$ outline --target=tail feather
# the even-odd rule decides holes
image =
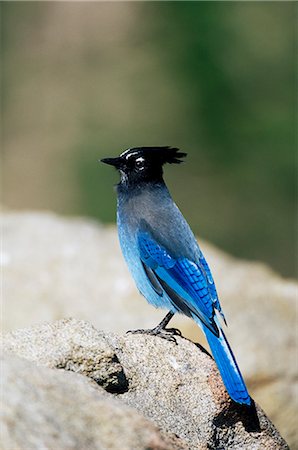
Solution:
[[[231,398],[236,402],[241,404],[250,405],[251,403],[251,399],[249,395],[244,381],[230,346],[222,330],[220,328],[220,336],[218,337],[211,332],[208,328],[204,326],[204,331],[217,366],[219,370],[225,386]]]

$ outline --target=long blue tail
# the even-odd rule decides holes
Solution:
[[[224,334],[220,327],[220,336],[218,337],[213,334],[206,326],[203,326],[206,337],[225,386],[231,398],[236,402],[240,404],[251,405],[251,399],[249,395],[244,381],[232,351]]]

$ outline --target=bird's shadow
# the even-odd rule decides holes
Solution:
[[[218,414],[213,420],[213,424],[217,427],[222,428],[233,427],[237,422],[241,422],[246,432],[251,433],[256,433],[261,432],[261,426],[259,418],[257,413],[257,409],[255,403],[253,399],[251,399],[251,405],[241,405],[231,400],[230,405]]]

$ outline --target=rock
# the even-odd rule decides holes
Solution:
[[[58,368],[67,370],[82,374],[91,378],[104,388],[107,392],[124,392],[127,388],[127,381],[122,368],[112,347],[107,343],[102,332],[98,332],[91,326],[84,321],[68,320],[64,320],[51,324],[46,324],[30,329],[23,329],[12,332],[4,338],[5,350],[11,352],[42,365],[52,368]]]
[[[152,423],[134,410],[111,396],[107,395],[103,389],[98,387],[86,378],[74,373],[49,369],[45,367],[38,367],[23,359],[9,356],[2,360],[2,373],[4,377],[2,381],[5,387],[2,397],[1,420],[1,448],[5,450],[42,449],[65,449],[80,450],[84,449],[95,450],[129,450],[133,449],[148,450],[171,450],[175,444],[175,437],[167,443],[158,430]]]
[[[29,326],[42,321],[51,321],[70,316],[92,322],[97,328],[122,333],[128,329],[154,327],[161,319],[165,312],[156,310],[140,297],[127,270],[120,252],[115,227],[102,227],[94,221],[83,219],[66,219],[50,213],[8,213],[2,215],[2,227],[4,232],[3,265],[3,296],[6,302],[3,309],[4,325],[6,330]],[[221,301],[228,323],[226,334],[235,353],[251,393],[293,447],[298,447],[298,429],[296,423],[298,404],[297,388],[298,370],[296,362],[296,329],[295,312],[297,297],[297,283],[283,279],[262,264],[235,259],[202,241],[201,246],[213,271]],[[170,323],[182,330],[185,336],[205,344],[198,327],[189,319],[179,316]]]
[[[164,444],[171,442],[171,448],[230,449],[271,449],[288,449],[286,443],[261,409],[257,406],[256,412],[236,405],[230,400],[225,390],[213,359],[200,347],[186,339],[177,337],[177,344],[153,336],[143,335],[129,335],[119,336],[112,333],[97,332],[90,324],[70,319],[8,333],[3,340],[4,352],[29,359],[41,366],[47,366],[47,373],[33,370],[33,381],[35,376],[46,384],[42,389],[53,394],[55,388],[47,386],[47,374],[61,374],[61,390],[54,394],[54,400],[61,393],[61,409],[59,419],[63,423],[64,413],[67,417],[70,411],[62,412],[65,399],[63,376],[68,387],[67,396],[75,379],[69,379],[69,370],[77,371],[78,367],[73,361],[80,361],[79,367],[88,369],[79,371],[91,379],[85,386],[89,393],[90,382],[95,392],[94,373],[98,372],[98,367],[104,367],[105,379],[104,387],[110,386],[109,377],[114,381],[115,375],[114,363],[117,365],[116,373],[122,373],[126,381],[126,388],[119,391],[115,389],[104,395],[107,403],[109,398],[140,413],[140,417],[151,421],[160,429]],[[19,383],[33,383],[30,373],[32,362],[28,371],[12,369],[11,373],[20,379]],[[26,389],[21,390],[21,402],[29,409],[31,401],[38,412],[42,408],[34,397],[26,396]],[[114,447],[97,447],[93,444],[88,448],[125,448],[125,441],[116,447],[122,432],[114,434]],[[63,431],[68,437],[76,419],[74,411],[72,421]],[[87,401],[77,396],[76,408],[81,421],[81,401]],[[7,403],[19,404],[14,399],[14,395],[11,391],[7,396]],[[55,418],[56,405],[46,411],[51,424],[51,413]],[[22,430],[25,425],[21,423],[14,436],[23,435]],[[48,367],[56,367],[61,369],[61,360],[68,371],[48,369]],[[43,404],[47,404],[48,398],[43,399],[44,393],[38,392]],[[75,373],[75,377],[79,377],[80,383],[83,377]],[[54,420],[56,431],[60,429]],[[102,392],[103,388],[99,386],[96,388]],[[79,391],[75,386],[72,392]],[[138,449],[142,446],[131,446]],[[17,439],[13,445],[18,445]]]

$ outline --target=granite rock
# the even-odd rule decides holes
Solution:
[[[105,369],[105,383],[97,387],[101,391],[106,388],[106,399],[116,400],[126,408],[130,407],[143,418],[151,421],[160,431],[166,445],[170,442],[173,449],[183,448],[194,449],[264,449],[272,450],[287,449],[287,445],[274,426],[258,406],[249,409],[235,404],[230,399],[224,387],[214,361],[204,349],[185,338],[177,337],[175,343],[153,336],[134,334],[120,336],[113,333],[98,332],[86,322],[69,319],[8,333],[3,340],[3,348],[6,353],[31,360],[31,369],[33,361],[40,370],[45,366],[60,369],[51,371],[65,377],[65,384],[71,385],[68,372],[74,370],[76,377],[84,378],[78,372],[76,364],[67,364],[67,361],[80,361],[80,366],[89,368],[80,372],[95,385],[94,374],[102,364]],[[116,360],[117,372],[123,374],[121,380],[125,379],[125,389],[121,384],[121,389],[107,389],[115,378],[115,368],[109,371],[107,365],[114,365]],[[33,383],[29,372],[17,370],[15,376],[24,382]],[[39,410],[38,401],[29,396],[26,400],[25,392],[22,400],[30,409],[30,403]],[[120,432],[114,425],[114,445],[121,441]],[[50,411],[45,405],[51,400],[47,397],[41,402],[48,412],[56,417],[55,408]],[[81,411],[81,400],[77,396],[77,411]],[[8,402],[14,402],[12,391],[7,397]],[[46,392],[53,392],[55,388],[46,388]],[[64,367],[61,371],[61,361],[65,362]],[[88,448],[98,448],[93,443]],[[138,445],[130,448],[144,448]],[[112,448],[125,448],[121,445]],[[69,424],[71,430],[74,424]],[[47,376],[44,372],[45,382]],[[59,393],[55,392],[55,398]]]
[[[91,378],[104,388],[107,392],[123,392],[127,387],[127,382],[123,370],[113,349],[107,342],[104,336],[103,332],[96,331],[93,327],[83,321],[69,319],[53,323],[47,323],[33,328],[16,330],[6,335],[4,339],[5,350],[16,354],[43,366],[67,370],[87,376]]]
[[[182,449],[174,435],[167,443],[153,422],[146,419],[137,411],[114,398],[89,379],[79,374],[37,366],[33,363],[17,357],[6,356],[2,359],[3,389],[1,413],[1,449],[6,450],[37,450],[44,449],[83,450],[130,450],[134,449],[143,450],[171,450],[175,444],[178,449]]]

